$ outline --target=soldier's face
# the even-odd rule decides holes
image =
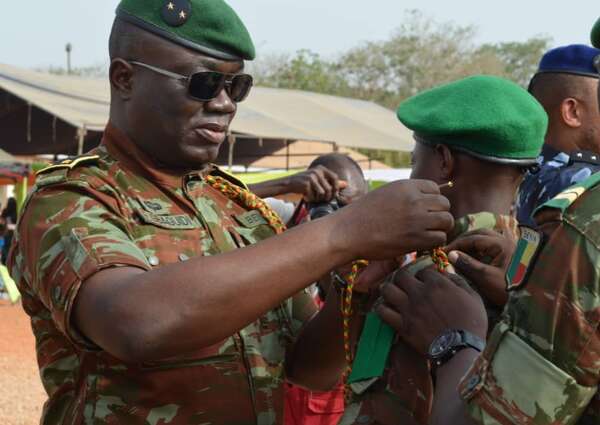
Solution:
[[[216,159],[220,148],[227,138],[230,124],[235,115],[237,106],[223,89],[217,97],[209,101],[202,102],[189,97],[187,82],[165,76],[138,66],[133,66],[133,85],[127,110],[129,123],[134,142],[148,154],[167,167],[177,169],[199,169]],[[187,76],[200,71],[215,71],[228,74],[237,74],[243,72],[243,61],[227,62],[199,54],[167,42],[162,42],[155,45],[152,51],[144,52],[143,57],[135,60],[179,74]]]
[[[410,178],[413,179],[421,179],[434,181],[439,184],[442,183],[441,168],[441,159],[437,151],[432,147],[417,142],[411,156],[411,160],[412,170]]]

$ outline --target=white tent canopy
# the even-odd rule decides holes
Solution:
[[[412,150],[413,142],[410,131],[400,124],[392,111],[370,102],[300,91],[255,87],[247,100],[239,104],[239,110],[231,128],[233,132],[260,138],[282,139],[291,141],[304,140],[331,142],[343,147],[408,151]],[[71,76],[57,76],[0,64],[0,89],[7,92],[77,128],[101,132],[108,119],[110,96],[109,83],[104,79],[90,79]]]

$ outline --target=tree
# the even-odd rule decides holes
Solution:
[[[541,57],[549,47],[551,38],[537,36],[523,42],[508,42],[478,45],[476,41],[477,28],[471,25],[463,26],[450,22],[438,22],[415,10],[409,10],[398,28],[388,40],[368,42],[342,53],[338,58],[326,59],[308,50],[302,50],[291,56],[269,56],[252,66],[258,85],[272,87],[305,90],[373,101],[394,110],[403,100],[426,89],[471,75],[482,74],[494,75],[510,79],[525,87],[534,73]],[[408,166],[408,155],[395,152],[377,151],[370,154],[392,166]]]
[[[408,10],[401,24],[389,39],[375,42],[368,42],[351,49],[335,59],[325,59],[308,50],[301,50],[293,56],[271,56],[254,66],[258,84],[272,87],[298,89],[370,100],[393,109],[404,99],[429,88],[474,74],[486,74],[506,77],[526,87],[542,55],[548,48],[551,39],[538,36],[524,42],[512,42],[478,45],[475,41],[477,31],[474,26],[463,26],[450,22],[438,22],[416,10]]]
[[[478,51],[479,54],[489,54],[496,57],[502,62],[506,75],[513,80],[524,87],[527,87],[532,76],[536,71],[540,60],[543,55],[549,48],[552,40],[546,36],[536,36],[524,42],[509,42],[494,44],[485,44],[480,47]]]
[[[335,64],[321,59],[319,55],[308,50],[300,50],[291,58],[281,61],[282,57],[272,56],[268,58],[266,63],[258,64],[253,70],[258,72],[255,76],[257,84],[268,87],[295,89],[323,93],[338,94],[342,95],[347,94],[351,94],[345,81],[336,76],[335,68]],[[276,63],[279,58],[280,62]]]

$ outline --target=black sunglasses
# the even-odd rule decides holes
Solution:
[[[235,102],[241,102],[246,99],[253,85],[253,77],[247,74],[228,74],[212,71],[206,71],[195,73],[189,76],[185,76],[175,73],[137,61],[130,61],[131,64],[145,68],[162,75],[187,82],[188,92],[189,96],[194,99],[205,102],[215,99],[224,88],[231,99]]]

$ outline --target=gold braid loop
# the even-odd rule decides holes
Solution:
[[[351,397],[351,390],[347,382],[352,372],[353,360],[353,348],[351,345],[351,338],[350,321],[353,313],[352,306],[353,292],[356,281],[360,273],[368,264],[368,262],[363,260],[353,262],[350,274],[346,278],[346,287],[342,290],[341,297],[341,306],[343,322],[343,339],[346,363],[347,363],[343,376],[345,400],[349,404]]]
[[[437,248],[432,251],[431,257],[433,262],[436,266],[439,272],[445,272],[448,267],[449,267],[450,263],[446,253],[444,252],[442,248]]]
[[[271,228],[278,234],[283,233],[287,228],[277,213],[269,207],[265,201],[253,193],[241,187],[236,185],[221,177],[217,176],[208,175],[205,179],[207,183],[244,208],[250,210],[258,210],[268,223]]]

